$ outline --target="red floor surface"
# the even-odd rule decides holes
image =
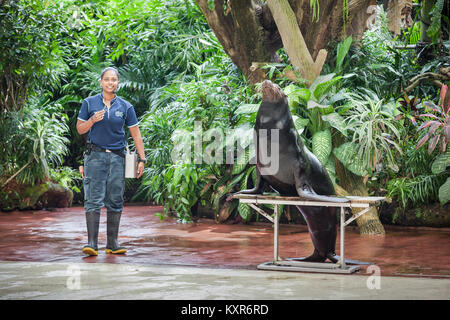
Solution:
[[[143,264],[172,264],[226,268],[240,268],[255,269],[258,264],[273,260],[273,229],[271,224],[233,225],[215,224],[212,220],[202,219],[197,223],[180,224],[174,219],[161,220],[154,214],[163,210],[159,206],[129,206],[124,209],[121,222],[119,242],[129,250],[125,255],[106,255],[103,250],[106,242],[106,212],[102,210],[99,235],[99,255],[95,257],[86,257],[81,251],[82,246],[86,244],[87,238],[84,209],[80,207],[61,209],[52,212],[44,211],[0,212],[0,261],[22,261],[69,262]],[[347,259],[366,261],[379,267],[382,275],[411,276],[450,277],[450,229],[408,228],[386,226],[387,235],[383,236],[360,236],[356,228],[346,228],[345,255]],[[313,248],[306,226],[298,225],[280,225],[280,257],[296,257],[309,255]],[[339,253],[339,233],[335,250]],[[361,274],[366,274],[366,266],[362,266]]]

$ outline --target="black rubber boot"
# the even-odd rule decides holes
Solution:
[[[88,236],[88,245],[83,247],[82,252],[89,255],[96,256],[98,255],[98,234],[100,217],[100,213],[98,212],[86,212],[86,220]]]
[[[121,214],[121,212],[107,212],[107,243],[105,251],[108,255],[109,253],[114,254],[122,254],[127,252],[126,248],[120,246],[118,242],[118,236]]]

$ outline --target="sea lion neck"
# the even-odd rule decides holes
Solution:
[[[263,101],[260,106],[256,119],[255,128],[260,129],[285,129],[291,125],[292,119],[287,102],[282,100],[278,102],[271,102]]]

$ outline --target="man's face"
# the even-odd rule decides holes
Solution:
[[[116,74],[113,70],[109,70],[104,73],[103,77],[100,81],[101,86],[104,92],[114,94],[114,93],[117,89],[119,82],[118,78]]]

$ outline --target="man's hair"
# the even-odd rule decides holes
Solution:
[[[101,72],[101,76],[100,79],[103,79],[103,77],[105,73],[105,72],[110,71],[114,71],[116,73],[118,80],[119,78],[119,73],[117,69],[113,67],[108,67],[102,70],[104,71]]]

